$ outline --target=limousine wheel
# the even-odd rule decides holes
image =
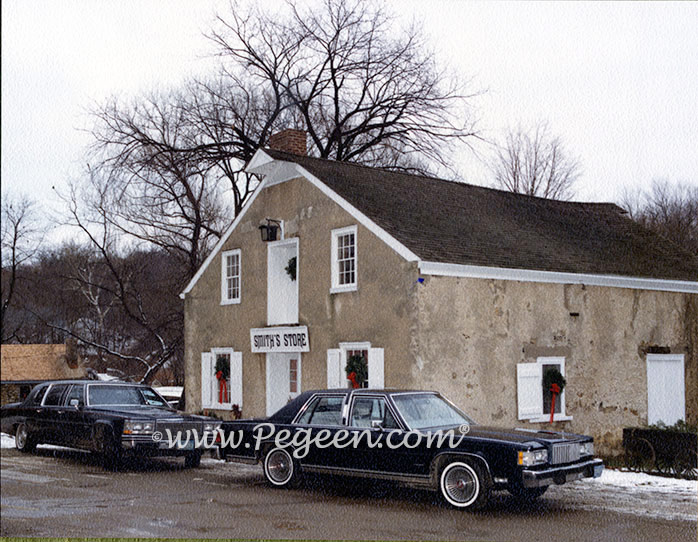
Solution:
[[[31,452],[35,449],[37,444],[35,440],[30,434],[27,427],[25,423],[20,423],[17,427],[15,435],[15,441],[16,447],[20,452],[24,452],[26,453]]]
[[[272,448],[266,455],[264,459],[264,472],[266,480],[277,487],[292,487],[296,486],[299,480],[298,464],[287,450],[283,448]]]
[[[185,460],[184,462],[185,468],[196,468],[200,466],[202,456],[201,452],[194,452],[185,456]]]
[[[100,460],[104,468],[111,471],[118,471],[122,463],[122,456],[121,451],[114,437],[112,427],[105,427],[100,424],[95,430],[93,447],[96,452],[100,456]]]
[[[444,499],[453,506],[459,508],[479,508],[485,505],[488,499],[490,490],[487,475],[477,463],[466,460],[448,462],[441,472],[439,488]]]

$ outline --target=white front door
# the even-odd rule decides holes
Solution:
[[[680,420],[685,420],[684,356],[680,354],[647,354],[648,411],[648,424],[656,424],[660,421],[667,425],[672,425]]]
[[[267,415],[271,415],[287,404],[290,400],[296,397],[301,391],[301,358],[299,353],[268,353],[266,360],[266,409]]]
[[[298,238],[290,239],[268,244],[267,279],[268,277],[267,292],[268,325],[293,324],[298,324]],[[290,271],[295,273],[295,278],[291,276]]]

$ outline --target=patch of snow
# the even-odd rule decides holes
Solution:
[[[104,381],[120,381],[119,377],[105,373],[96,373],[97,379],[97,380]]]
[[[635,492],[641,492],[646,490],[650,490],[654,492],[671,493],[680,493],[694,496],[698,501],[698,481],[679,479],[625,471],[609,469],[604,469],[603,475],[599,478],[585,480],[587,483],[607,485],[613,486]]]
[[[0,433],[0,449],[15,449],[15,441],[14,437],[4,433]]]

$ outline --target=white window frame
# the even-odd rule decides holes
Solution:
[[[357,350],[367,351],[368,359],[367,358],[368,370],[367,388],[380,389],[384,388],[384,350],[381,348],[372,348],[371,342],[344,342],[339,344],[341,373],[343,382],[347,382],[345,387],[351,386],[350,381],[346,378],[345,369],[348,359],[347,352]]]
[[[242,354],[229,347],[216,347],[211,349],[202,356],[202,378],[201,382],[202,394],[202,408],[220,410],[232,410],[233,404],[237,404],[240,409],[242,409]],[[222,403],[218,401],[217,381],[214,371],[216,363],[216,356],[220,354],[229,355],[230,363],[230,382],[228,388],[230,396],[230,401]],[[208,366],[204,366],[203,358],[207,355],[211,356]]]
[[[233,249],[221,253],[221,305],[238,304],[241,302],[242,281],[241,280],[242,270],[241,253],[241,249]],[[227,261],[229,256],[238,256],[238,297],[228,297],[228,280],[235,277],[227,275]]]
[[[331,287],[330,294],[355,291],[358,289],[358,237],[357,233],[358,229],[356,225],[346,227],[332,230],[331,234],[332,238],[331,243]],[[338,240],[342,235],[353,234],[354,238],[354,282],[349,284],[339,284],[339,277]]]
[[[517,393],[519,397],[519,419],[528,421],[534,423],[541,423],[550,422],[550,414],[543,413],[542,387],[542,374],[543,366],[552,364],[560,366],[560,373],[565,377],[565,357],[561,357],[557,356],[553,357],[538,357],[535,363],[522,363],[517,365]],[[532,366],[537,366],[539,377],[536,386],[541,391],[540,407],[537,412],[526,414],[521,414],[521,395],[526,393],[519,387],[523,384],[519,369],[520,366],[527,366],[524,368],[532,368]],[[560,412],[554,414],[553,421],[569,421],[574,418],[566,414],[565,397],[565,391],[564,389],[557,399],[560,408]]]

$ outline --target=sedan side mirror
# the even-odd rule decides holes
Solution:
[[[72,399],[69,401],[69,405],[78,409],[82,406],[80,401],[78,400],[80,399]]]
[[[372,420],[371,423],[371,428],[374,429],[383,429],[383,424],[381,420]]]

